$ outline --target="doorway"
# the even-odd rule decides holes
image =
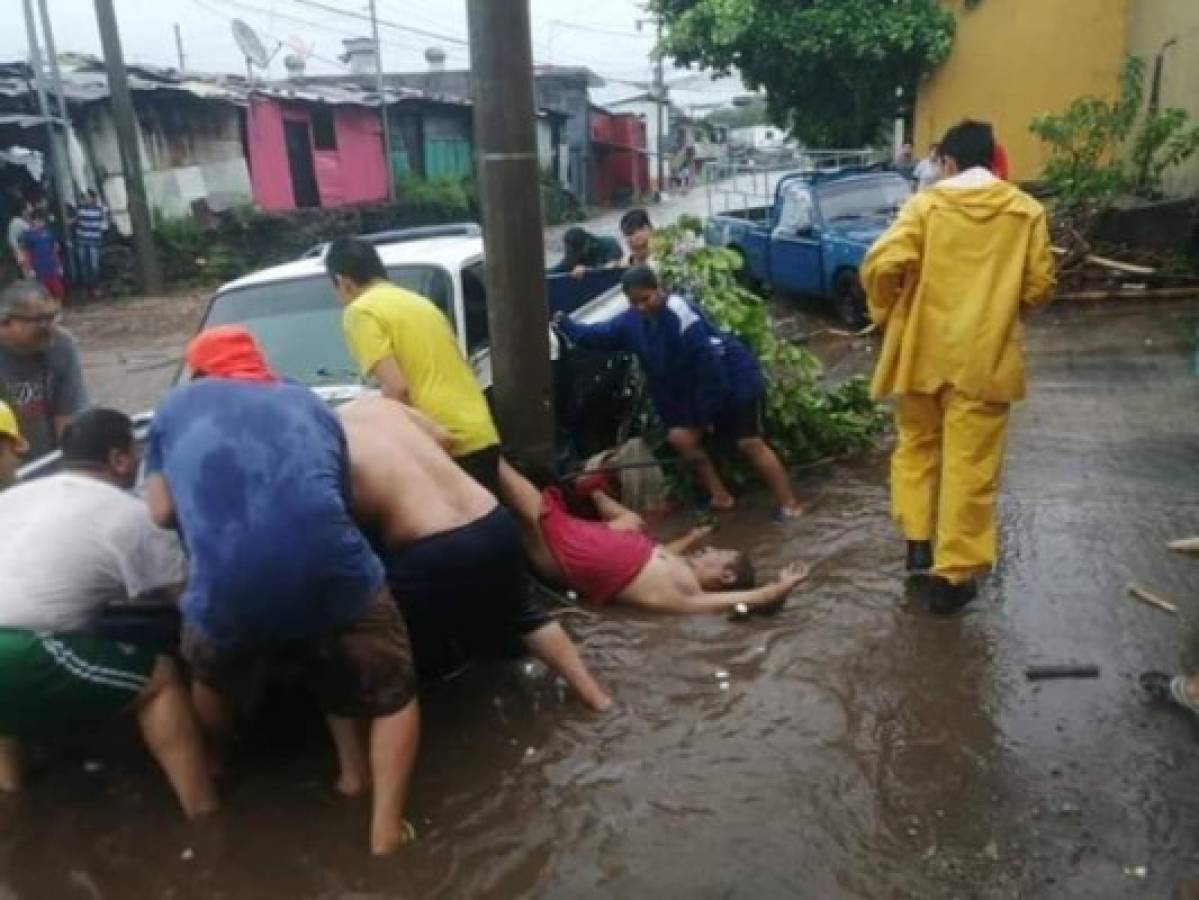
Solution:
[[[316,179],[309,122],[305,120],[299,121],[287,119],[284,123],[286,147],[295,204],[298,208],[311,208],[320,206],[319,192]]]

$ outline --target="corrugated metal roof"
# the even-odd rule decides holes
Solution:
[[[379,107],[381,97],[373,87],[368,89],[349,80],[336,82],[290,81],[256,82],[251,86],[242,75],[183,73],[173,69],[144,66],[127,66],[129,86],[133,92],[167,91],[186,93],[202,99],[245,105],[251,95],[294,101]],[[109,96],[107,77],[102,61],[94,57],[80,54],[62,54],[59,58],[64,93],[68,103],[81,104],[104,100]],[[0,63],[0,97],[21,97],[29,95],[31,71],[26,63]],[[412,88],[386,87],[384,93],[386,104],[416,101],[469,107],[468,100],[427,94]]]

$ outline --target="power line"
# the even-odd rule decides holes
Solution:
[[[465,47],[470,45],[466,39],[401,24],[380,18],[376,21],[381,26],[459,45]],[[370,16],[338,8],[316,0],[292,0],[292,2],[345,17],[367,22],[372,21]]]
[[[191,0],[195,5],[209,12],[222,17],[231,22],[235,19],[225,11],[212,6],[202,0]],[[345,64],[340,61],[309,51],[308,56],[339,68],[345,69]],[[240,0],[222,0],[220,1],[243,9],[247,9],[266,14],[261,8],[240,2]],[[282,45],[287,43],[276,35],[264,29],[263,34]],[[315,28],[324,30],[324,26],[309,22],[298,22]],[[285,14],[282,18],[288,18]]]
[[[553,19],[547,21],[547,25],[562,27],[567,29],[614,36],[636,38],[640,39],[653,38],[651,34],[640,32],[629,32],[592,26],[563,19]]]

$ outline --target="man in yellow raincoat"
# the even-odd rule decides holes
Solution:
[[[896,395],[897,446],[892,459],[892,512],[908,543],[908,572],[927,576],[928,598],[933,611],[952,614],[977,595],[976,580],[996,559],[996,504],[1010,405],[1026,396],[1022,316],[1050,300],[1055,280],[1045,213],[1040,203],[988,171],[995,145],[990,125],[966,121],[948,130],[940,145],[943,180],[908,200],[897,219],[866,255],[861,272],[872,318],[885,333],[871,389],[875,398]]]

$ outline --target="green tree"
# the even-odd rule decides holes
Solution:
[[[662,15],[666,29],[663,50],[682,63],[702,65],[724,72],[737,68],[751,88],[766,90],[771,117],[812,147],[853,147],[873,143],[895,111],[895,89],[900,86],[910,98],[920,78],[935,68],[950,51],[955,25],[953,14],[933,0],[650,0],[651,8]]]

